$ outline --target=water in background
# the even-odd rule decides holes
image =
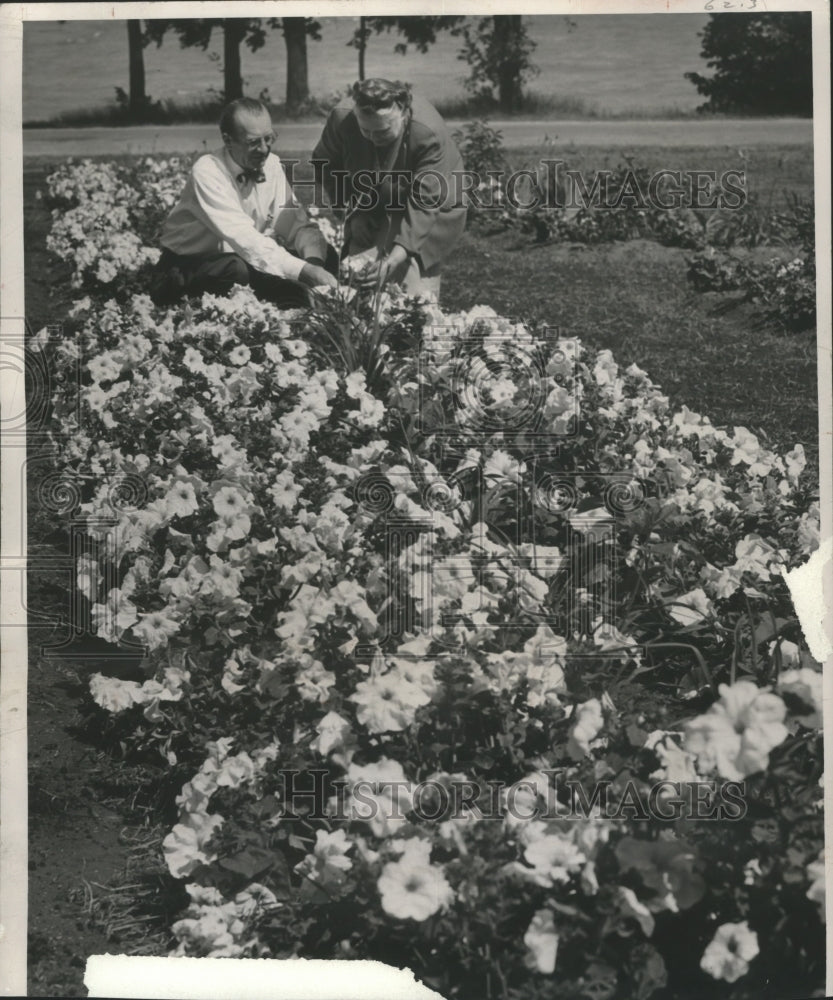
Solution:
[[[563,15],[529,17],[531,34],[538,44],[533,56],[541,72],[529,84],[535,91],[565,99],[576,99],[609,112],[662,113],[672,108],[692,109],[704,100],[682,74],[688,70],[703,71],[698,34],[708,20],[703,14],[577,16],[572,31]],[[26,22],[23,33],[23,121],[47,120],[64,112],[113,104],[116,86],[128,88],[127,33],[125,21]],[[398,36],[384,34],[370,38],[366,62],[367,76],[402,77],[431,100],[462,96],[466,65],[456,59],[459,40],[442,34],[425,56],[411,50],[403,57],[392,51]],[[153,99],[198,100],[211,88],[222,90],[222,33],[215,30],[209,50],[181,49],[173,32],[158,49],[154,44],[145,49],[146,90]],[[357,76],[357,51],[346,44],[358,23],[357,17],[322,18],[322,41],[308,43],[310,89],[320,98],[346,89]],[[273,102],[284,100],[285,50],[281,32],[268,31],[266,45],[255,53],[241,47],[246,93],[256,96],[266,87]]]

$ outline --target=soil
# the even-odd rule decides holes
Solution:
[[[121,836],[123,824],[119,813],[102,802],[100,792],[93,787],[96,751],[78,731],[80,698],[91,670],[82,660],[72,664],[42,655],[41,647],[55,642],[60,634],[54,627],[31,628],[28,674],[29,827],[28,996],[87,996],[82,980],[88,956],[121,950],[88,913],[91,901],[124,870],[129,852]],[[46,170],[26,172],[25,220],[27,325],[32,333],[66,308],[54,281],[55,269],[43,246],[50,222],[49,213],[33,195],[44,183]],[[29,552],[43,560],[65,548],[67,533],[36,503],[30,503]],[[31,613],[45,613],[58,620],[66,600],[54,575],[30,576],[28,603]],[[32,499],[37,486],[30,475],[29,489]]]
[[[82,686],[79,674],[57,661],[42,658],[36,646],[30,654],[29,679],[29,924],[28,995],[33,996],[87,996],[82,982],[87,957],[117,950],[85,911],[95,893],[115,879],[126,864],[126,849],[120,838],[121,822],[118,813],[97,802],[87,779],[94,762],[94,753],[72,731],[78,720],[78,704]]]

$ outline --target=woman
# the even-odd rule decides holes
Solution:
[[[360,280],[367,288],[396,281],[409,293],[439,297],[441,265],[459,239],[465,227],[466,212],[462,158],[437,110],[424,99],[411,95],[410,87],[397,81],[372,79],[354,84],[352,96],[333,108],[313,154],[318,204],[323,203],[322,190],[336,210],[345,210],[345,256],[368,262]]]

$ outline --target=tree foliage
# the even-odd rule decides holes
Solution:
[[[755,114],[812,115],[812,45],[810,12],[778,12],[759,14],[713,14],[702,33],[702,55],[715,74],[708,78],[698,73],[688,71],[685,75],[708,100],[698,110]]]
[[[436,43],[438,32],[447,31],[457,35],[464,18],[461,14],[453,16],[422,16],[418,17],[386,16],[359,17],[359,24],[347,44],[357,49],[359,54],[359,79],[365,79],[365,62],[367,45],[370,35],[395,32],[401,39],[394,45],[394,51],[403,55],[407,53],[408,45],[412,45],[421,53],[426,53],[430,45]]]
[[[458,56],[470,65],[470,75],[465,84],[466,88],[478,97],[497,102],[502,112],[518,111],[523,105],[523,85],[539,71],[530,58],[536,46],[521,15],[503,15],[482,18],[475,25],[467,24],[462,28],[463,44]]]
[[[198,47],[206,51],[215,28],[223,29],[223,46],[224,98],[228,101],[243,96],[243,83],[241,71],[240,46],[244,43],[253,53],[265,45],[266,29],[261,18],[209,19],[157,19],[146,21],[145,41],[153,41],[160,46],[166,33],[171,29],[177,34],[181,47]],[[269,29],[281,29],[286,45],[286,105],[291,109],[300,107],[309,96],[306,38],[320,39],[320,23],[312,18],[269,18],[266,23]]]
[[[160,46],[167,31],[172,30],[177,34],[181,47],[198,47],[204,50],[208,48],[214,29],[219,27],[223,32],[223,53],[224,99],[229,101],[243,96],[243,84],[241,71],[240,46],[243,41],[253,53],[265,44],[265,33],[261,19],[212,19],[192,18],[188,19],[155,19],[146,21],[146,36]]]

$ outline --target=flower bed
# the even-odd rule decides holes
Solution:
[[[763,996],[767,989],[816,989],[823,977],[820,669],[805,649],[780,570],[802,563],[818,544],[818,506],[802,477],[803,447],[775,455],[745,428],[721,429],[687,408],[674,412],[658,387],[635,365],[622,372],[611,354],[511,322],[482,307],[456,314],[395,295],[367,299],[341,288],[309,313],[283,314],[244,290],[162,311],[131,290],[137,265],[150,261],[162,190],[172,191],[182,165],[145,161],[136,168],[71,164],[49,180],[57,225],[51,248],[69,260],[99,231],[97,263],[75,267],[80,298],[56,351],[68,374],[81,366],[82,385],[63,379],[54,400],[62,472],[87,531],[77,579],[99,637],[146,648],[141,680],[92,675],[90,688],[112,747],[178,786],[175,821],[161,846],[171,875],[185,884],[191,903],[170,930],[179,955],[374,958],[410,968],[446,997],[547,997],[557,988],[566,997],[684,997],[720,983],[723,996]],[[136,236],[128,255],[110,253],[127,231]]]

